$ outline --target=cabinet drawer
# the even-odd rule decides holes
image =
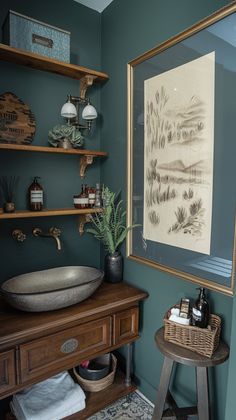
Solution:
[[[24,382],[28,380],[46,374],[49,378],[51,369],[53,375],[58,370],[68,369],[87,358],[91,358],[95,352],[103,350],[110,346],[111,328],[111,317],[107,317],[102,319],[64,330],[60,332],[41,339],[40,339],[21,345],[20,349],[21,381]]]
[[[138,325],[139,313],[139,309],[138,307],[134,307],[125,311],[120,312],[114,315],[114,321],[113,340],[113,344],[115,345],[124,343],[135,337],[138,337]]]
[[[16,385],[15,361],[14,350],[13,350],[8,351],[3,353],[0,353],[0,393],[5,393],[3,392],[8,391]]]

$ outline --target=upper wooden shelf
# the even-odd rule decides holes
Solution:
[[[4,144],[0,144],[0,149],[9,150],[24,151],[37,152],[63,154],[68,154],[84,156],[104,157],[108,155],[108,153],[106,152],[92,150],[82,149],[72,149],[74,148],[69,149],[43,146],[23,145],[19,144],[12,144],[2,143]]]
[[[84,178],[87,166],[92,164],[94,158],[99,157],[105,157],[109,154],[106,152],[98,151],[82,149],[69,149],[50,147],[43,146],[39,146],[12,144],[0,144],[0,150],[27,151],[32,152],[53,153],[60,154],[75,155],[80,156],[80,178]]]
[[[110,77],[105,73],[89,69],[85,67],[79,66],[72,64],[63,62],[30,52],[23,50],[15,48],[9,46],[4,44],[0,44],[0,60],[6,61],[37,69],[48,72],[54,73],[75,79],[79,80],[85,76],[88,75],[94,76],[94,81],[100,83],[106,81]]]

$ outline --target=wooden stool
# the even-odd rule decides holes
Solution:
[[[198,420],[209,420],[208,376],[207,373],[207,368],[223,363],[228,358],[229,352],[229,348],[222,340],[212,358],[208,358],[176,345],[164,340],[164,329],[163,327],[155,333],[155,340],[158,347],[165,356],[157,395],[157,399],[152,420],[159,420],[164,419],[173,420],[177,419],[182,420],[187,420],[189,415],[190,416],[198,414]],[[191,407],[179,408],[175,402],[169,391],[169,384],[174,363],[174,362],[195,367],[196,371],[197,391],[197,407]],[[171,407],[171,409],[164,410],[166,401]]]

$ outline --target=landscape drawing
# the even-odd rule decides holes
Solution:
[[[143,235],[145,239],[210,255],[212,214],[214,132],[214,95],[215,73],[215,53],[213,52],[199,58],[144,81],[144,194]]]

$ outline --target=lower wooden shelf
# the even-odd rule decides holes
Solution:
[[[78,215],[79,219],[78,228],[80,235],[83,235],[84,231],[84,225],[90,221],[91,214],[102,212],[104,210],[101,208],[88,208],[84,209],[68,208],[62,209],[45,209],[41,211],[34,211],[22,210],[16,211],[12,213],[0,213],[0,220],[17,219],[25,218],[42,217],[59,216]]]
[[[86,408],[83,410],[72,415],[68,417],[64,418],[64,420],[85,420],[94,414],[108,406],[120,398],[123,397],[136,390],[137,387],[133,384],[127,387],[125,384],[125,376],[119,369],[116,374],[114,383],[102,391],[90,393],[86,393]],[[8,412],[4,420],[15,420],[15,416],[9,413]]]
[[[86,408],[80,412],[78,412],[70,416],[65,418],[65,420],[84,420],[116,401],[120,398],[125,396],[137,389],[137,387],[133,384],[127,387],[125,384],[125,376],[119,369],[116,374],[114,383],[102,391],[86,393]]]
[[[56,216],[77,215],[93,214],[96,213],[100,212],[103,210],[100,208],[88,208],[84,209],[68,208],[64,208],[62,209],[44,209],[41,211],[37,211],[19,210],[12,213],[0,213],[0,220],[11,219],[25,218],[42,217]]]

